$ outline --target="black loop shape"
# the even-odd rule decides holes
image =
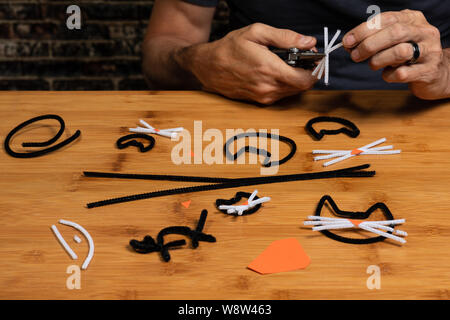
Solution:
[[[117,140],[116,144],[119,149],[123,149],[128,147],[130,146],[134,146],[138,148],[141,153],[147,152],[151,150],[154,146],[155,144],[155,139],[151,136],[144,134],[140,133],[136,133],[134,134],[130,134],[122,137]],[[143,143],[133,140],[137,138],[141,138],[147,140],[150,144],[146,147],[144,147]]]
[[[219,209],[219,206],[224,205],[233,205],[237,203],[242,200],[242,198],[250,199],[251,193],[241,192],[237,192],[234,197],[228,200],[226,199],[217,199],[216,201],[216,205],[217,209],[226,214],[229,215],[239,216],[237,213],[231,214],[228,213],[227,210],[223,209]],[[262,205],[261,203],[260,203],[255,206],[243,212],[242,215],[249,215],[254,213],[260,209]],[[256,200],[260,198],[257,195],[253,198]]]
[[[278,166],[288,161],[295,155],[297,148],[296,143],[292,139],[282,136],[274,134],[268,133],[252,132],[247,133],[243,133],[236,135],[232,137],[227,140],[224,146],[224,151],[227,158],[234,161],[245,152],[250,152],[265,156],[266,159],[264,161],[263,166],[266,167]],[[246,137],[261,137],[271,139],[277,139],[289,145],[291,149],[288,155],[284,158],[278,161],[270,162],[269,159],[271,156],[270,152],[255,147],[247,146],[237,151],[234,155],[229,151],[229,147],[233,142],[237,140]]]
[[[380,202],[375,204],[369,208],[366,212],[353,212],[340,210],[334,201],[329,195],[324,195],[320,200],[318,205],[316,209],[315,216],[320,216],[323,207],[326,201],[328,202],[332,208],[336,216],[349,219],[367,219],[375,210],[380,209],[387,220],[395,220],[390,210],[385,204]],[[328,230],[321,230],[320,232],[329,238],[340,242],[352,244],[370,244],[382,241],[384,241],[386,238],[382,236],[372,237],[371,238],[359,239],[344,237],[336,234]],[[391,225],[392,229],[395,226]]]
[[[136,252],[141,253],[160,252],[162,259],[166,262],[170,261],[171,257],[169,251],[170,248],[178,247],[186,244],[185,240],[177,240],[164,244],[164,236],[171,234],[183,235],[191,238],[191,244],[193,249],[196,249],[199,245],[199,241],[210,242],[216,242],[216,238],[214,236],[206,234],[202,232],[206,221],[208,211],[204,209],[201,213],[196,229],[193,230],[185,226],[177,226],[167,227],[163,229],[158,233],[156,242],[151,236],[147,235],[142,241],[134,240],[134,239],[130,241],[130,245]]]
[[[25,127],[35,122],[48,119],[52,119],[57,120],[60,124],[60,128],[57,134],[52,138],[47,141],[41,142],[25,142],[21,145],[24,147],[45,147],[50,145],[56,142],[60,138],[63,133],[65,129],[65,122],[61,117],[57,115],[50,114],[48,115],[44,115],[33,118],[22,123],[9,132],[4,142],[4,146],[5,150],[10,156],[18,158],[29,158],[38,157],[57,150],[67,145],[79,137],[82,131],[77,130],[72,136],[65,140],[51,147],[33,152],[21,153],[13,151],[10,146],[10,142],[13,136],[19,131]]]
[[[324,135],[335,135],[343,133],[350,137],[355,138],[360,135],[360,131],[356,125],[352,122],[348,120],[341,118],[336,117],[320,116],[309,120],[305,127],[306,131],[312,135],[316,140],[321,140]],[[313,124],[320,122],[335,122],[347,126],[334,130],[329,130],[323,129],[318,132],[313,128]]]
[[[213,184],[176,188],[132,195],[88,203],[87,208],[92,208],[121,203],[172,195],[206,191],[242,187],[264,184],[280,183],[284,182],[336,178],[353,178],[372,177],[377,173],[374,171],[362,171],[369,168],[369,164],[358,166],[329,171],[273,176],[229,179],[229,181]],[[167,179],[160,175],[145,175],[139,175],[136,179],[177,181],[172,179],[179,179],[178,181],[189,181],[191,177],[173,176],[167,176]],[[85,176],[95,176],[114,177],[109,173],[85,173]],[[194,177],[196,180],[211,179],[215,179],[213,178]]]

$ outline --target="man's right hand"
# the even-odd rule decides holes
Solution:
[[[194,45],[176,50],[174,54],[174,59],[180,67],[192,73],[201,84],[204,90],[221,94],[229,98],[255,101],[264,104],[270,104],[282,98],[300,93],[311,88],[318,79],[311,75],[312,71],[292,67],[288,65],[268,49],[269,46],[285,49],[295,47],[305,51],[314,48],[316,42],[315,38],[302,35],[290,30],[274,28],[260,23],[256,23],[244,28],[231,32],[223,38],[214,42]]]

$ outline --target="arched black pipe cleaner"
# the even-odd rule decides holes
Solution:
[[[128,147],[130,146],[134,146],[138,148],[141,153],[147,152],[149,151],[154,147],[155,143],[155,139],[151,136],[144,134],[140,133],[137,133],[133,134],[125,135],[117,140],[116,144],[119,149],[123,149]],[[134,139],[138,139],[138,138],[147,140],[149,143],[149,145],[145,147],[144,144]]]
[[[136,252],[141,253],[160,252],[162,259],[166,262],[170,261],[171,257],[169,251],[170,248],[178,247],[186,244],[185,240],[177,240],[164,244],[164,236],[171,234],[175,234],[187,236],[191,239],[191,245],[194,250],[199,246],[199,241],[208,242],[216,242],[216,238],[213,236],[202,232],[205,225],[208,211],[204,209],[201,213],[196,229],[193,230],[185,226],[175,226],[164,228],[158,233],[156,242],[151,236],[146,235],[142,241],[134,240],[130,240],[130,245]]]
[[[341,118],[336,117],[320,116],[309,120],[305,127],[306,131],[311,135],[317,140],[321,140],[325,135],[336,135],[342,133],[346,134],[350,137],[355,138],[360,134],[360,131],[356,125],[352,122],[348,120]],[[321,122],[335,122],[340,124],[346,126],[335,130],[331,130],[323,129],[318,132],[313,128],[313,125]]]
[[[337,205],[333,199],[328,195],[324,195],[320,200],[315,213],[316,216],[320,216],[323,208],[326,202],[328,202],[333,210],[335,215],[342,218],[353,219],[368,219],[375,210],[380,209],[387,220],[395,220],[390,210],[385,204],[380,202],[373,205],[365,212],[354,212],[346,211],[339,209]],[[336,234],[328,230],[321,230],[320,232],[329,238],[338,241],[346,243],[355,244],[369,244],[384,241],[386,238],[382,236],[360,239],[344,237]],[[395,226],[391,226],[392,228]]]
[[[87,204],[87,208],[93,208],[120,203],[171,195],[206,191],[242,187],[264,184],[268,184],[295,181],[314,180],[318,179],[341,178],[374,177],[376,171],[362,171],[369,168],[369,164],[364,165],[330,171],[286,175],[231,179],[221,183],[178,188],[151,192],[127,196],[105,200],[89,203]],[[163,180],[160,175],[156,175],[156,179],[152,179],[152,175],[148,175],[149,180]],[[109,173],[105,173],[113,178],[115,174]],[[178,181],[190,181],[186,176],[185,179]],[[202,177],[196,177],[197,180],[202,180]],[[179,175],[174,177],[181,178]],[[204,178],[208,180],[213,178]],[[99,175],[102,173],[95,173]]]
[[[297,148],[296,143],[292,139],[282,136],[274,134],[269,133],[253,132],[243,133],[236,135],[232,137],[227,140],[224,146],[224,151],[227,158],[234,161],[245,152],[249,152],[254,153],[261,155],[265,157],[263,164],[264,167],[268,167],[277,166],[282,164],[288,161],[295,155]],[[288,155],[282,159],[278,161],[270,162],[271,153],[265,150],[250,146],[243,147],[234,154],[229,151],[229,147],[233,142],[245,137],[254,137],[272,139],[277,139],[289,145],[291,149]]]
[[[26,142],[22,143],[22,147],[45,147],[50,145],[56,142],[60,138],[63,133],[65,129],[65,122],[61,117],[57,115],[50,114],[36,117],[26,121],[20,124],[10,131],[5,139],[4,144],[5,151],[12,157],[21,158],[30,158],[42,156],[49,153],[57,150],[67,145],[79,137],[82,131],[77,130],[72,136],[65,140],[51,147],[44,149],[32,152],[20,153],[22,152],[16,152],[11,149],[10,144],[12,137],[19,131],[25,127],[35,122],[43,120],[52,119],[58,121],[60,124],[60,128],[56,135],[52,138],[46,141],[42,142]]]

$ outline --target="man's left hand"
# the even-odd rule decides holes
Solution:
[[[408,83],[413,94],[422,99],[436,99],[450,97],[449,85],[450,81],[450,51],[442,49],[439,29],[428,23],[421,11],[404,10],[397,12],[385,12],[380,14],[380,28],[369,28],[369,24],[365,22],[348,32],[343,39],[344,47],[351,52],[351,59],[356,62],[361,62],[369,59],[369,65],[374,71],[384,68],[383,79],[387,82]],[[413,57],[414,48],[410,41],[418,44],[420,51],[420,56],[414,64],[408,64]]]

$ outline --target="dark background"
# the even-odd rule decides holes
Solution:
[[[55,0],[0,0],[0,90],[147,90],[141,69],[141,45],[154,1],[150,0],[145,1],[83,0],[73,1]],[[221,33],[228,21],[228,9],[225,2],[221,2],[216,12],[213,25],[212,39]],[[66,12],[67,7],[74,4],[80,6],[82,18],[80,30],[69,30],[66,26],[66,21],[69,16]]]

